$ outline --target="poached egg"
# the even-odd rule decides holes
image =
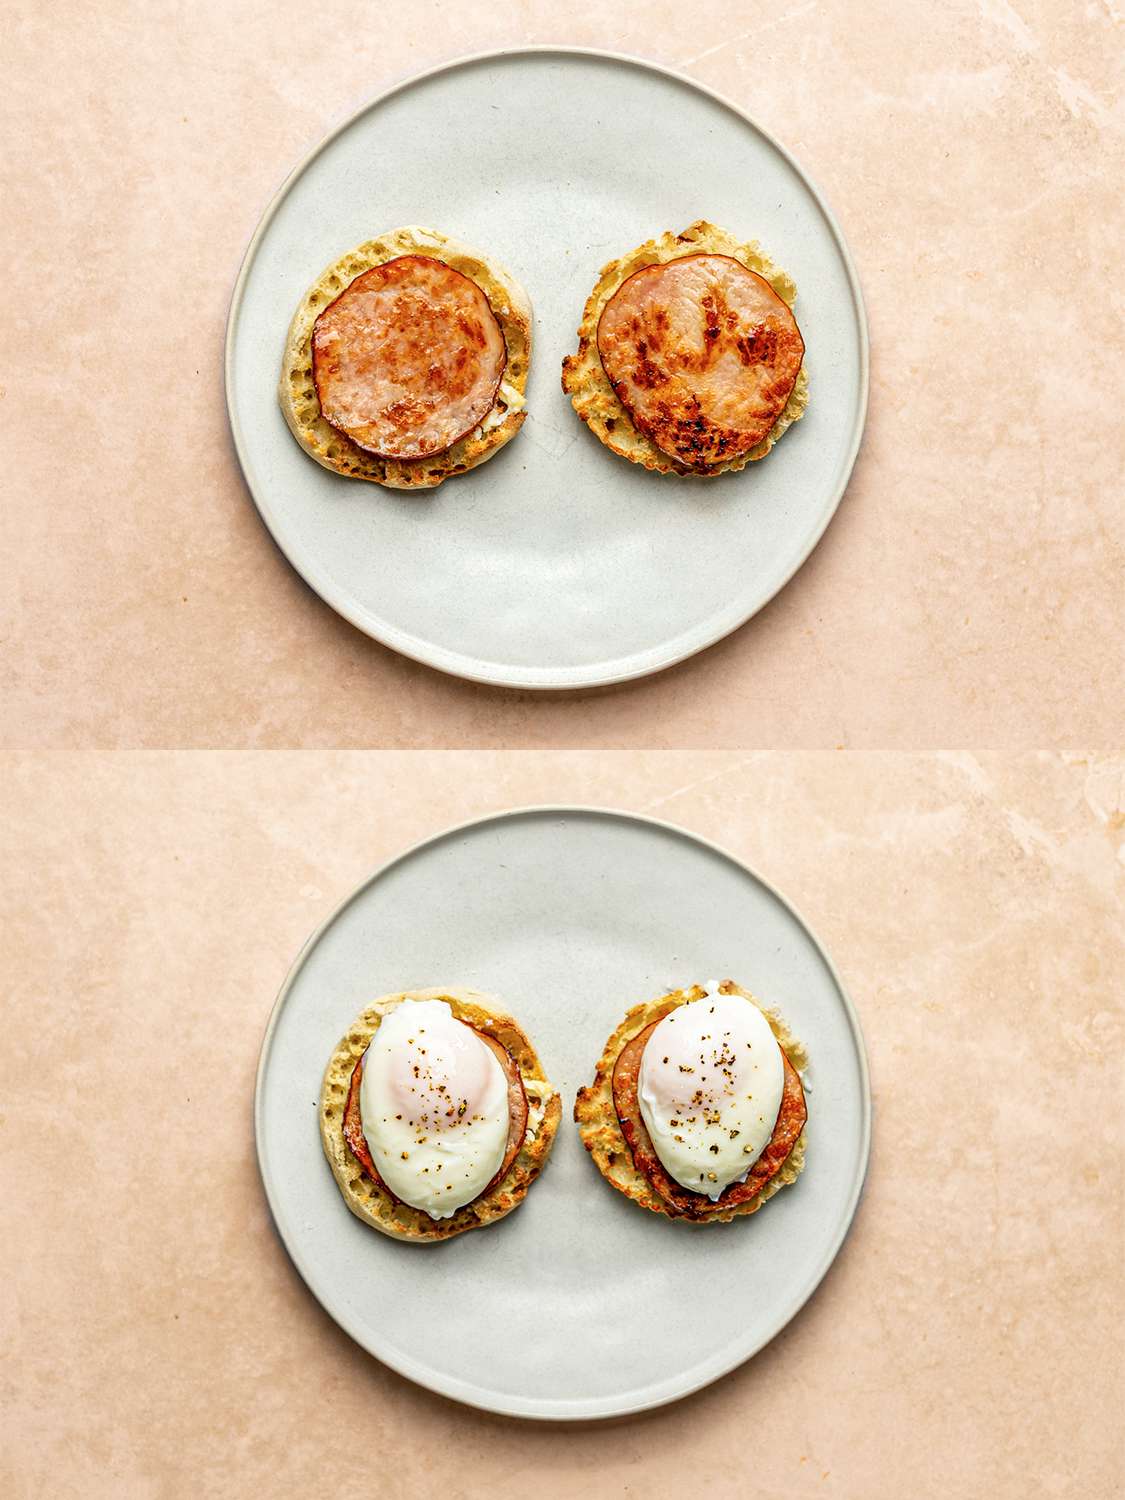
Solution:
[[[676,1183],[715,1201],[730,1184],[744,1180],[772,1137],[782,1102],[785,1072],[779,1045],[760,1007],[741,996],[721,994],[717,982],[710,981],[704,998],[681,1004],[659,1022],[646,1042],[640,1065],[638,1095],[641,1114],[658,1159]]]
[[[439,1000],[404,1001],[384,1017],[364,1055],[360,1087],[360,1110],[363,1132],[380,1178],[398,1199],[440,1221],[449,1217],[479,1195],[499,1170],[505,1156],[509,1130],[508,1083],[498,1059],[471,1027],[456,1018],[447,1002]]]

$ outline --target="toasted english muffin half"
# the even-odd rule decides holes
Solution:
[[[598,332],[604,311],[623,284],[640,270],[686,257],[710,254],[732,258],[764,280],[788,308],[792,309],[797,293],[795,282],[753,241],[744,242],[708,221],[698,220],[678,235],[668,231],[605,265],[585,307],[580,325],[578,350],[563,360],[562,385],[579,417],[611,451],[656,473],[711,476],[741,470],[749,463],[763,458],[791,425],[802,417],[808,404],[808,377],[803,361],[784,406],[768,432],[750,450],[721,462],[706,465],[679,461],[640,431],[613,387],[599,353]]]
[[[633,1007],[608,1039],[591,1084],[578,1090],[573,1114],[584,1145],[607,1183],[642,1207],[675,1220],[696,1223],[726,1222],[755,1212],[783,1187],[794,1183],[805,1165],[806,1134],[804,1127],[778,1170],[755,1196],[733,1204],[710,1200],[677,1187],[673,1195],[679,1203],[698,1198],[700,1203],[687,1213],[657,1191],[650,1177],[640,1169],[623,1132],[614,1099],[614,1071],[622,1051],[644,1030],[686,1002],[704,998],[708,991],[698,984],[689,989],[674,991]],[[755,1004],[762,1012],[791,1068],[799,1075],[809,1066],[806,1051],[779,1015],[729,979],[720,984],[719,993],[741,996]]]
[[[429,489],[488,460],[514,437],[525,420],[525,398],[532,342],[532,309],[529,297],[511,273],[493,259],[445,234],[417,226],[405,226],[373,238],[337,259],[317,279],[299,303],[286,337],[279,387],[279,401],[286,420],[300,446],[322,466],[340,474],[398,489]],[[425,458],[399,459],[380,456],[361,447],[324,417],[314,375],[312,342],[315,322],[358,277],[403,256],[424,256],[440,261],[476,284],[484,294],[503,335],[508,359],[492,407],[472,430],[444,451]]]
[[[559,1092],[545,1079],[537,1054],[522,1027],[491,997],[475,990],[430,988],[394,993],[375,1000],[355,1021],[333,1052],[323,1078],[319,1110],[320,1129],[324,1151],[346,1205],[359,1219],[392,1238],[415,1243],[433,1243],[494,1222],[517,1208],[541,1170],[551,1150],[561,1116]],[[498,1042],[518,1068],[529,1110],[523,1142],[503,1177],[449,1218],[439,1220],[394,1198],[382,1184],[372,1179],[345,1139],[345,1114],[353,1072],[384,1017],[406,1000],[445,1001],[456,1018]]]

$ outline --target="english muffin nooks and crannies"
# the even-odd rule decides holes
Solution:
[[[430,488],[487,460],[516,435],[525,418],[525,395],[531,348],[532,304],[513,276],[495,261],[436,231],[408,225],[367,242],[329,266],[302,299],[288,332],[279,389],[281,408],[297,441],[319,464],[341,474],[397,488]]]
[[[585,1146],[609,1184],[645,1208],[672,1218],[705,1223],[753,1213],[781,1188],[794,1182],[804,1166],[807,1109],[800,1074],[809,1062],[803,1048],[777,1014],[766,1010],[747,992],[728,980],[671,993],[632,1008],[607,1042],[592,1084],[578,1091],[574,1113]]]
[[[487,996],[474,991],[429,989],[384,996],[365,1010],[335,1050],[325,1072],[320,1103],[320,1127],[325,1152],[348,1209],[365,1222],[391,1237],[416,1242],[435,1242],[496,1221],[518,1206],[548,1157],[562,1113],[558,1092],[544,1079],[537,1055],[522,1028]]]
[[[753,241],[744,243],[707,221],[698,221],[677,236],[668,232],[605,266],[585,306],[577,352],[564,360],[562,383],[579,417],[615,453],[656,472],[707,475],[737,470],[766,455],[786,430],[803,415],[809,400],[803,338],[792,311],[796,285]]]

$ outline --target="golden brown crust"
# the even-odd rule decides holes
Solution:
[[[516,435],[526,416],[524,404],[532,342],[532,308],[527,294],[511,274],[496,261],[440,232],[406,225],[376,237],[344,255],[327,268],[303,296],[288,330],[278,391],[282,412],[299,445],[322,466],[345,476],[400,489],[428,489],[487,460]],[[472,279],[484,293],[505,337],[507,364],[495,407],[478,427],[447,450],[428,458],[397,460],[368,453],[327,422],[322,414],[313,374],[312,331],[319,314],[359,275],[404,255],[431,256]]]
[[[765,437],[749,451],[708,467],[691,466],[670,456],[638,429],[613,387],[600,359],[597,341],[598,326],[606,306],[625,281],[643,268],[700,253],[728,256],[763,278],[790,309],[796,300],[796,284],[753,241],[742,243],[728,232],[701,219],[677,235],[667,232],[604,266],[583,311],[577,352],[563,360],[562,385],[579,417],[603,443],[615,453],[654,472],[710,476],[741,470],[748,463],[763,458],[789,427],[803,415],[808,403],[808,377],[803,363],[780,416]]]
[[[633,1007],[607,1041],[592,1083],[578,1091],[574,1112],[584,1146],[609,1184],[641,1206],[674,1219],[696,1222],[729,1222],[732,1218],[753,1213],[782,1187],[793,1183],[803,1168],[806,1140],[803,1127],[792,1142],[783,1133],[782,1140],[791,1147],[769,1177],[751,1196],[736,1195],[737,1202],[724,1195],[713,1207],[674,1184],[671,1199],[665,1197],[635,1160],[614,1100],[613,1074],[623,1050],[644,1031],[680,1005],[706,995],[701,985],[673,992]],[[785,1060],[797,1078],[808,1062],[804,1049],[778,1015],[760,1006],[778,1042]],[[722,993],[740,995],[758,1005],[754,996],[727,979],[719,986]],[[787,1123],[794,1121],[791,1109],[795,1101],[792,1085],[788,1085]]]
[[[488,996],[471,990],[426,989],[382,996],[362,1013],[333,1052],[323,1078],[319,1114],[324,1151],[348,1208],[360,1219],[393,1238],[418,1243],[440,1241],[496,1221],[519,1206],[550,1153],[561,1116],[559,1093],[544,1079],[538,1057],[523,1029]],[[407,999],[446,1001],[454,1015],[503,1048],[518,1069],[530,1110],[527,1137],[519,1144],[507,1172],[477,1198],[446,1220],[433,1220],[426,1213],[399,1202],[366,1169],[344,1138],[344,1118],[353,1072],[384,1016]]]

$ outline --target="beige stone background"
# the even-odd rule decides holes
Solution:
[[[346,1495],[561,1500],[577,1495],[852,1500],[1117,1496],[1122,1468],[1122,1010],[1125,759],[904,754],[147,752],[11,757],[5,767],[0,849],[10,974],[3,1042],[0,1165],[7,1230],[0,1240],[4,1348],[0,1493],[12,1500]],[[658,814],[722,842],[774,879],[805,913],[836,959],[865,1027],[876,1106],[871,1174],[852,1233],[819,1292],[786,1331],[751,1363],[684,1403],[613,1425],[563,1429],[484,1416],[414,1388],[353,1346],[306,1292],[272,1231],[253,1156],[251,1100],[258,1047],[274,995],[309,930],[378,862],[456,819],[543,799],[588,801]]]
[[[1120,747],[1123,656],[1121,350],[1122,15],[1116,0],[791,0],[778,6],[644,0],[612,12],[583,0],[482,7],[427,0],[318,10],[286,0],[46,3],[9,9],[0,24],[0,242],[7,284],[0,314],[0,547],[9,581],[0,609],[3,985],[0,1114],[0,1494],[14,1498],[355,1495],[736,1497],[1116,1496],[1125,1464],[1123,1437],[1122,909],[1125,761],[1020,753],[1029,745]],[[470,50],[562,41],[647,54],[729,95],[789,145],[825,190],[857,257],[874,353],[868,434],[843,507],[807,567],[747,629],[678,669],[609,693],[540,698],[465,685],[398,658],[337,619],[289,570],[258,521],[233,458],[220,379],[225,313],[239,262],[263,207],[294,161],[355,106],[394,80]],[[491,1419],[415,1389],[352,1346],[307,1294],[272,1232],[254,1163],[250,1105],[258,1046],[273,996],[305,935],[372,866],[449,822],[522,802],[570,799],[625,806],[678,820],[756,863],[804,909],[841,967],[865,1026],[877,1105],[871,1175],[852,1236],[815,1299],[758,1359],[685,1403],[625,1423],[566,1430]]]
[[[4,14],[0,243],[5,271],[0,409],[6,491],[0,545],[17,586],[5,591],[3,633],[9,747],[539,746],[864,747],[1115,745],[1121,741],[1123,446],[1117,357],[1122,342],[1122,26],[1117,0],[783,0],[777,5],[647,0],[625,6],[543,0],[487,7],[428,0],[318,8],[291,0],[46,2]],[[795,152],[825,190],[853,247],[868,304],[873,355],[869,430],[848,497],[809,565],[747,629],[676,671],[607,694],[545,701],[450,681],[370,643],[312,596],[272,546],[241,483],[227,431],[220,365],[227,304],[243,250],[265,204],[293,163],[354,106],[398,78],[459,54],[505,44],[563,41],[632,51],[675,66],[738,101]]]

